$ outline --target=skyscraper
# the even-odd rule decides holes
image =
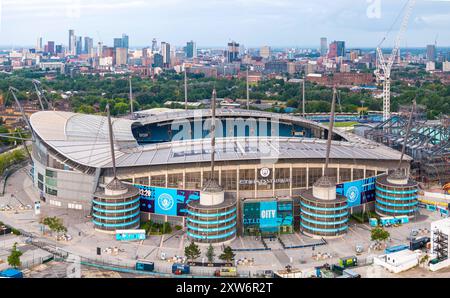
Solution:
[[[196,43],[193,41],[191,41],[187,43],[186,48],[186,58],[190,59],[198,57],[197,56],[197,50]]]
[[[114,43],[113,41],[114,47],[115,48],[123,48],[123,39],[121,38],[114,38]]]
[[[75,55],[76,54],[76,50],[75,46],[76,42],[75,31],[71,29],[70,31],[69,29],[69,52],[71,55]]]
[[[89,55],[91,56],[93,55],[94,47],[93,39],[89,37],[85,37],[84,42],[84,53]]]
[[[264,59],[269,59],[271,56],[271,48],[268,46],[263,46],[262,48],[261,46],[260,52],[260,56]]]
[[[79,55],[83,54],[82,53],[83,46],[82,42],[82,38],[81,36],[76,38],[76,53],[74,54]]]
[[[152,53],[156,53],[158,49],[157,48],[157,41],[155,37],[152,41],[152,49],[151,47]]]
[[[170,44],[165,42],[161,42],[161,54],[163,57],[163,61],[164,67],[170,67],[171,61],[171,53]]]
[[[228,43],[227,57],[227,61],[230,63],[234,62],[234,61],[238,60],[239,56],[239,47],[240,45],[234,41]]]
[[[327,39],[326,37],[322,37],[320,40],[320,50],[321,56],[325,56],[327,54],[328,50],[328,44]]]
[[[43,49],[43,41],[42,37],[39,37],[37,40],[36,46],[36,50],[38,51],[42,51]]]
[[[434,45],[427,45],[427,61],[436,61],[436,46]]]
[[[343,41],[335,41],[331,43],[329,48],[328,57],[331,58],[345,57],[346,52],[345,47],[345,42]]]
[[[53,41],[48,41],[47,45],[47,49],[48,53],[53,54],[55,54],[55,42]]]
[[[129,47],[129,36],[125,34],[122,34],[122,47],[127,49],[128,51]]]

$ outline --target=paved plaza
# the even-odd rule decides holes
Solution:
[[[175,232],[171,235],[155,236],[149,236],[146,240],[138,242],[119,242],[115,240],[114,235],[103,234],[95,231],[89,217],[78,212],[59,209],[42,204],[42,213],[40,217],[34,215],[34,210],[20,207],[26,205],[33,205],[39,195],[33,190],[27,170],[21,170],[13,175],[8,181],[6,192],[4,196],[0,198],[0,206],[8,206],[13,209],[9,211],[0,211],[0,221],[29,233],[36,239],[74,255],[101,262],[122,266],[133,266],[138,259],[147,259],[155,262],[155,270],[164,273],[170,273],[171,265],[168,261],[161,258],[164,254],[168,259],[177,256],[184,257],[184,247],[189,244],[183,231]],[[266,270],[281,270],[287,265],[300,269],[308,269],[328,263],[332,264],[337,262],[339,258],[354,255],[356,246],[361,244],[364,248],[364,253],[358,257],[363,263],[383,251],[370,251],[370,227],[366,224],[359,224],[351,223],[348,235],[340,238],[327,241],[327,245],[297,249],[284,249],[278,240],[271,241],[266,239],[266,245],[272,250],[260,251],[241,251],[255,249],[259,250],[264,249],[263,241],[256,237],[238,237],[230,243],[231,247],[236,249],[236,260],[251,260],[251,265],[238,266],[238,270],[242,275],[253,274]],[[407,237],[412,229],[429,228],[430,222],[440,219],[439,214],[421,210],[422,213],[417,220],[400,227],[388,229],[391,234],[391,238],[388,245],[408,244]],[[34,259],[45,258],[49,253],[26,244],[26,237],[8,235],[0,237],[0,259],[5,260],[13,244],[18,241],[20,249],[24,252],[23,260],[32,263]],[[38,221],[45,216],[56,216],[63,219],[64,223],[68,228],[68,232],[73,238],[70,242],[58,241],[53,237],[42,234],[42,226]],[[301,234],[296,233],[289,235],[284,235],[280,237],[286,247],[314,244],[321,242]],[[30,273],[30,277],[60,276],[64,270],[62,264],[56,262],[42,265],[45,270]],[[192,268],[193,274],[212,276],[214,268]],[[94,270],[86,273],[85,277],[101,277],[103,273]],[[201,246],[202,255],[197,261],[206,262],[205,252],[208,246]],[[215,246],[216,259],[220,254],[223,246]],[[312,258],[319,254],[331,256],[327,259]],[[97,247],[102,249],[102,255],[97,255]]]

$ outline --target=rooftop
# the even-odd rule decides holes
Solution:
[[[49,146],[54,150],[72,161],[85,166],[96,168],[112,168],[107,122],[107,117],[52,111],[46,111],[33,114],[30,119],[31,125],[38,136]],[[196,110],[163,113],[136,121],[125,119],[112,119],[115,143],[116,163],[118,168],[157,165],[163,165],[185,163],[210,162],[210,139],[181,141],[167,143],[144,145],[139,145],[133,135],[132,126],[137,123],[148,124],[180,119],[192,118],[200,114],[204,117],[210,117],[210,111]],[[301,138],[260,137],[242,138],[217,138],[216,153],[216,161],[257,160],[292,159],[326,159],[326,140]],[[337,141],[333,142],[330,159],[336,159],[395,161],[399,160],[400,153],[383,145],[377,144],[342,132],[334,131],[347,141]],[[326,127],[311,121],[299,117],[255,111],[231,110],[218,110],[218,116],[279,118],[284,121],[295,121],[308,124],[316,128],[326,129]]]

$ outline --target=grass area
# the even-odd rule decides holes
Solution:
[[[368,212],[362,213],[355,213],[350,216],[359,223],[368,223],[370,218],[375,218],[379,219],[379,217],[375,212],[369,211]]]
[[[147,235],[158,235],[171,234],[172,232],[172,226],[168,223],[158,223],[150,221],[149,221],[142,224],[140,227],[146,231]]]
[[[340,128],[353,127],[355,125],[360,124],[357,122],[336,122],[335,125],[335,127]]]

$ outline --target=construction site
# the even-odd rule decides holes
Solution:
[[[390,118],[372,129],[365,132],[365,137],[373,141],[384,144],[394,149],[401,150],[404,143],[406,143],[406,154],[414,158],[411,168],[411,176],[417,181],[427,188],[437,185],[443,186],[450,181],[450,170],[448,166],[450,161],[450,119],[448,115],[441,118],[441,120],[429,121],[426,120],[424,107],[418,106],[412,116],[413,122],[410,135],[406,141],[407,125],[411,112],[411,107],[403,106],[400,110],[399,114]]]

